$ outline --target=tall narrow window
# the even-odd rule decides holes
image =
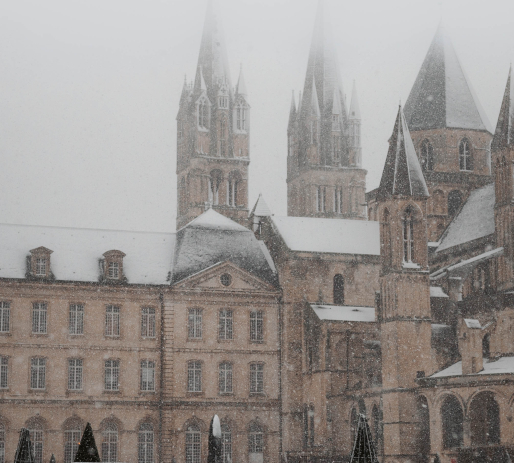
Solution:
[[[148,360],[141,360],[141,372],[140,385],[141,391],[155,391],[155,362]]]
[[[198,308],[194,309],[189,309],[188,322],[188,339],[202,339],[202,320],[203,310]]]
[[[31,389],[38,390],[44,390],[46,386],[46,359],[42,358],[31,358]]]
[[[154,338],[156,335],[156,327],[155,308],[150,308],[146,307],[142,308],[141,317],[141,336],[148,338]]]
[[[34,423],[33,426],[30,426],[29,429],[30,438],[34,455],[34,463],[43,463],[43,443],[44,445],[43,436],[43,428],[41,423]]]
[[[119,360],[106,360],[105,363],[104,379],[105,379],[104,385],[106,391],[119,391],[119,375],[120,367],[119,369],[120,364]]]
[[[207,129],[208,127],[208,109],[206,101],[202,98],[198,105],[198,125],[200,128]]]
[[[238,203],[238,187],[239,181],[237,177],[233,176],[232,176],[228,179],[227,184],[227,203],[229,206],[236,207]]]
[[[47,303],[33,303],[32,320],[32,333],[37,334],[47,334]]]
[[[112,337],[116,337],[120,336],[120,308],[109,304],[106,308],[105,334],[105,336]]]
[[[417,436],[417,446],[419,454],[423,455],[427,455],[431,453],[430,436],[430,419],[427,399],[423,396],[419,396],[417,400],[417,417],[419,424]]]
[[[263,431],[261,427],[256,424],[252,424],[249,430],[249,434],[248,436],[249,440],[248,444],[249,454],[249,461],[252,463],[262,463],[263,461],[264,440]]]
[[[111,279],[119,279],[119,263],[117,262],[109,262],[108,265],[108,278]]]
[[[461,447],[463,440],[463,413],[462,408],[458,400],[453,396],[448,396],[444,401],[441,408],[442,426],[443,448],[446,449]]]
[[[69,429],[65,430],[64,434],[65,438],[64,459],[64,463],[73,463],[76,455],[81,437],[81,431],[80,426],[76,425]]]
[[[339,142],[340,140],[339,135],[333,135],[332,138],[332,158],[334,163],[338,164],[340,160],[340,147]]]
[[[246,108],[242,104],[237,107],[236,114],[236,123],[237,129],[241,131],[245,131],[246,129]]]
[[[482,392],[477,395],[471,403],[469,412],[471,439],[472,446],[482,446],[500,444],[500,411],[499,406],[492,392]]]
[[[412,263],[414,258],[414,242],[413,238],[414,232],[414,223],[411,210],[408,208],[403,218],[403,251],[404,249],[403,257],[403,261],[407,263]]]
[[[154,463],[154,433],[153,426],[149,423],[144,423],[139,427],[138,438],[138,463]]]
[[[36,258],[36,272],[35,272],[37,276],[46,276],[47,270],[47,259],[45,258]]]
[[[187,428],[186,435],[186,447],[185,451],[186,457],[186,463],[201,463],[201,435],[200,430],[198,426],[192,425]]]
[[[103,441],[102,442],[102,462],[113,463],[118,461],[118,430],[117,426],[113,423],[109,423],[105,428],[102,434]]]
[[[188,392],[202,392],[202,366],[200,361],[189,361],[188,364]]]
[[[0,424],[0,463],[5,463],[5,426],[2,424]]]
[[[76,391],[78,390],[82,390],[83,378],[83,359],[68,359],[68,390],[72,390]]]
[[[232,435],[230,427],[226,425],[221,425],[222,435],[221,439],[222,443],[222,463],[232,463]]]
[[[218,335],[220,340],[233,340],[233,311],[228,309],[221,309],[219,313],[219,331]]]
[[[337,215],[342,213],[342,188],[340,187],[336,187],[334,191],[334,211]]]
[[[473,168],[472,161],[472,157],[471,144],[469,140],[464,139],[459,142],[459,156],[460,170],[464,170],[471,171]]]
[[[344,279],[342,275],[340,274],[336,274],[333,279],[333,298],[334,304],[341,305],[345,304],[344,303]]]
[[[325,212],[326,196],[326,187],[322,186],[318,186],[317,188],[317,192],[316,196],[317,202],[316,206],[317,212]]]
[[[84,326],[84,306],[80,304],[70,304],[69,313],[69,334],[74,335],[82,335],[84,331],[83,332]]]
[[[233,392],[233,388],[232,384],[233,380],[233,371],[232,364],[228,362],[224,362],[219,365],[219,394],[229,394]]]
[[[432,171],[434,165],[433,152],[433,148],[429,140],[425,139],[421,144],[420,153],[420,162],[423,169],[427,171]]]
[[[8,387],[8,357],[4,356],[0,356],[0,389],[7,389]]]
[[[312,448],[314,446],[315,438],[314,416],[314,410],[313,406],[310,406],[309,409],[308,413],[309,421],[309,444]]]
[[[263,341],[263,311],[251,311],[250,314],[250,340],[258,342]]]
[[[220,144],[220,156],[226,156],[227,144],[227,123],[226,121],[223,117],[220,122],[220,132],[219,136]]]
[[[3,301],[1,302],[0,303],[0,333],[8,333],[10,330],[10,302],[7,302]]]
[[[222,172],[217,170],[212,171],[208,180],[208,199],[211,204],[215,205],[219,205],[219,190],[222,180]]]
[[[264,365],[259,363],[254,363],[250,365],[250,393],[264,393]]]

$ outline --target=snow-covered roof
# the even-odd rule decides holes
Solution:
[[[278,280],[270,255],[250,230],[223,216],[212,209],[210,209],[178,231],[177,235],[172,275],[172,284],[205,270],[219,263],[228,261],[269,283],[276,285]]]
[[[495,193],[494,184],[490,184],[473,191],[460,211],[447,228],[441,239],[436,252],[440,252],[447,249],[493,234],[495,230],[494,215]]]
[[[311,307],[314,311],[320,320],[335,321],[360,322],[366,322],[368,323],[375,322],[375,307],[346,306],[311,304]]]
[[[431,286],[430,289],[430,297],[433,298],[449,298],[449,296],[445,293],[441,287],[437,286]]]
[[[290,250],[294,251],[347,254],[370,255],[380,256],[380,245],[379,222],[373,221],[296,217],[274,216],[270,218],[275,229],[281,236]]]
[[[130,284],[165,284],[171,267],[175,238],[174,233],[157,233],[111,230],[88,229],[6,224],[0,224],[0,278],[25,278],[26,268],[26,257],[31,249],[43,246],[53,251],[51,255],[51,270],[57,280],[70,281],[97,282],[100,276],[99,261],[105,252],[111,250],[119,250],[126,254],[123,260],[123,271]]]
[[[498,374],[514,374],[514,356],[507,357],[501,357],[500,359],[492,361],[484,358],[483,370],[477,373],[473,373],[469,375],[481,375],[479,376]],[[462,361],[460,361],[447,368],[430,376],[430,378],[438,378],[445,377],[462,376]]]
[[[473,329],[480,329],[482,328],[480,323],[479,320],[475,319],[464,319],[464,322],[468,328]]]
[[[405,105],[405,114],[410,130],[423,130],[441,128],[454,128],[478,130],[486,130],[492,133],[492,128],[486,115],[461,65],[451,42],[441,25],[437,31]]]
[[[272,215],[271,211],[269,207],[263,197],[260,193],[259,196],[256,202],[254,207],[250,213],[249,215],[253,215],[257,217],[267,217]]]

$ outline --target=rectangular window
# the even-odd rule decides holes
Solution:
[[[141,323],[141,336],[143,337],[154,338],[156,335],[156,325],[155,312],[155,308],[142,308]]]
[[[119,279],[119,263],[117,262],[109,262],[108,265],[108,278],[111,279]]]
[[[120,363],[119,360],[106,360],[105,363],[105,391],[119,391],[119,367]]]
[[[36,275],[39,276],[46,276],[46,258],[37,258],[36,261]]]
[[[105,336],[116,337],[120,336],[120,308],[115,306],[109,305],[106,309],[105,335]]]
[[[32,324],[32,333],[39,334],[47,334],[47,303],[33,303]]]
[[[200,361],[190,361],[188,364],[188,392],[202,392],[202,370]]]
[[[75,429],[71,430],[65,430],[65,446],[64,459],[64,463],[73,463],[76,455],[81,437],[81,433],[80,429]]]
[[[233,340],[233,314],[232,310],[222,309],[219,313],[219,340]]]
[[[2,356],[1,358],[0,356],[0,389],[7,389],[8,387],[8,357],[6,357]]]
[[[68,359],[68,390],[82,390],[83,366],[83,359]]]
[[[263,333],[263,311],[251,311],[250,314],[250,341],[260,342],[264,340]]]
[[[188,324],[188,339],[202,339],[202,321],[203,309],[189,309]]]
[[[141,363],[141,376],[140,385],[141,391],[155,391],[155,362],[147,360],[143,360]]]
[[[69,334],[74,335],[82,335],[84,326],[84,306],[80,304],[70,304],[69,315]]]
[[[219,393],[222,394],[233,393],[232,381],[233,383],[233,378],[232,363],[225,362],[219,365]]]
[[[45,389],[46,383],[45,384],[46,378],[46,359],[42,358],[31,358],[31,389],[41,389],[39,390]]]
[[[40,423],[37,428],[29,429],[30,434],[30,438],[32,446],[32,450],[34,455],[34,463],[43,463],[43,431]]]
[[[10,302],[2,302],[4,301],[0,302],[0,333],[8,333],[10,330]]]
[[[250,393],[263,393],[264,391],[263,384],[263,380],[264,364],[250,364]]]

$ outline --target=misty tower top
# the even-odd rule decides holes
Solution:
[[[404,113],[411,131],[444,128],[453,128],[473,130],[485,130],[491,133],[491,127],[487,117],[462,67],[452,44],[442,25],[440,25],[436,33],[405,105]]]
[[[379,188],[379,196],[386,197],[396,195],[422,197],[428,197],[429,194],[422,171],[409,131],[402,108],[400,105],[393,132],[389,142],[389,148]]]
[[[232,86],[224,37],[221,25],[221,19],[213,1],[209,0],[201,41],[194,83],[190,84],[185,83],[182,92],[177,119],[177,202],[177,229],[182,227],[211,207],[220,213],[240,223],[246,223],[248,212],[248,171],[249,161],[250,106],[248,102],[248,95],[242,69],[236,87]]]
[[[349,118],[340,72],[340,68],[330,26],[322,0],[319,1],[309,54],[303,91],[300,95],[297,106],[293,95],[289,117],[288,130],[288,216],[365,219],[365,186],[366,171],[362,169],[361,142],[361,122],[355,88],[353,98],[354,106],[353,116]]]
[[[512,65],[509,72],[509,73],[504,95],[496,128],[492,144],[492,151],[496,152],[506,148],[514,149],[514,82],[512,79]]]

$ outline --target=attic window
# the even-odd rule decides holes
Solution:
[[[111,281],[121,281],[123,278],[123,259],[126,255],[124,253],[118,250],[110,250],[103,254],[104,259],[104,272],[103,276],[106,280]]]
[[[28,274],[34,277],[41,278],[50,278],[52,275],[50,269],[50,256],[53,251],[47,248],[43,247],[39,247],[30,251],[31,254],[28,258]]]
[[[232,282],[232,278],[230,274],[226,273],[225,273],[220,276],[220,281],[222,285],[226,287],[230,286]]]

